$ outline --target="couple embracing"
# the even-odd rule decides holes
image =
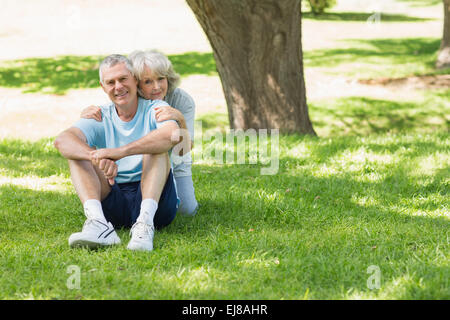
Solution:
[[[192,178],[190,151],[194,137],[195,104],[191,96],[177,86],[181,77],[174,72],[172,65],[166,56],[156,51],[135,51],[127,57],[120,55],[110,55],[102,61],[99,67],[100,85],[111,101],[108,105],[100,106],[91,106],[82,111],[81,118],[73,126],[59,134],[55,140],[55,146],[68,161],[72,182],[83,206],[86,219],[81,232],[74,233],[69,238],[69,247],[84,247],[95,248],[120,244],[121,241],[115,230],[122,228],[131,228],[131,239],[126,248],[131,250],[152,251],[155,229],[160,229],[170,224],[178,213],[191,216],[195,215],[198,209]],[[172,153],[172,148],[179,143],[183,144],[180,154]],[[177,165],[172,166],[172,158],[183,156],[183,161],[176,161]]]

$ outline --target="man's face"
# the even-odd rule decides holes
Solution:
[[[134,101],[137,97],[137,80],[130,72],[126,67],[124,63],[119,63],[111,67],[104,67],[102,71],[103,77],[103,83],[101,83],[102,88],[116,106],[127,106]]]

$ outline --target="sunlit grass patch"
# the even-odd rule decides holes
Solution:
[[[45,178],[28,176],[17,178],[13,178],[6,176],[0,176],[0,186],[7,185],[14,185],[23,187],[31,190],[42,191],[52,191],[67,192],[67,190],[72,188],[72,186],[66,177],[56,176],[47,177]]]
[[[0,283],[3,288],[1,298],[36,299],[63,298],[70,299],[118,298],[123,299],[277,299],[428,298],[446,298],[444,271],[448,267],[447,232],[450,221],[448,215],[448,176],[445,172],[449,141],[446,133],[383,134],[363,136],[346,136],[323,139],[290,135],[280,137],[280,169],[277,175],[259,175],[261,164],[194,165],[193,174],[200,211],[194,218],[177,217],[171,225],[156,234],[152,254],[130,252],[125,248],[129,238],[127,230],[118,230],[123,243],[117,247],[96,251],[68,249],[67,239],[70,234],[79,230],[84,220],[80,202],[71,186],[67,165],[57,153],[47,148],[52,139],[31,143],[4,139],[0,145],[2,152],[0,198]],[[79,266],[81,273],[81,288],[73,291],[67,287],[67,268],[72,265]],[[367,288],[367,267],[377,265],[382,272],[380,289]],[[43,165],[33,170],[21,172],[18,167],[7,168],[13,163],[12,154],[21,157],[21,166],[32,169],[32,163],[39,162]],[[426,175],[432,180],[425,182],[417,179]],[[428,167],[416,168],[426,162]]]
[[[6,139],[0,140],[0,174],[9,178],[20,178],[33,176],[35,177],[46,178],[54,176],[69,176],[66,170],[66,161],[62,159],[53,145],[53,139],[46,138],[34,143],[17,139]]]
[[[409,6],[414,7],[424,7],[431,6],[442,5],[442,1],[438,0],[397,0],[399,1],[408,3]]]
[[[441,39],[433,38],[417,38],[387,39],[350,39],[342,40],[342,45],[336,48],[312,50],[304,52],[304,60],[305,68],[319,68],[328,74],[357,78],[357,79],[378,78],[396,78],[416,75],[435,74],[448,74],[450,70],[436,70],[435,66],[438,50],[440,46]]]
[[[24,93],[38,93],[63,95],[72,89],[80,89],[97,88],[100,86],[99,81],[99,73],[98,69],[101,62],[105,57],[96,55],[86,56],[78,56],[69,55],[65,56],[30,58],[15,60],[0,61],[0,86],[11,88],[22,88]],[[194,74],[217,75],[215,63],[212,53],[189,52],[181,54],[168,56],[173,63],[175,69],[182,77]]]
[[[449,129],[450,118],[448,114],[450,94],[450,90],[431,90],[423,93],[421,100],[383,100],[357,96],[334,99],[327,99],[309,102],[310,116],[316,131],[320,137],[352,135],[365,135],[375,133],[394,133],[411,131],[424,133]]]
[[[67,163],[53,147],[53,137],[33,142],[5,139],[0,142],[0,299],[334,299],[449,299],[449,266],[448,233],[450,222],[448,197],[450,145],[448,130],[448,90],[434,90],[421,93],[419,98],[388,100],[356,97],[309,101],[310,114],[318,136],[279,135],[279,170],[273,175],[261,175],[261,169],[267,165],[252,153],[252,139],[236,140],[230,145],[225,144],[229,129],[227,114],[201,115],[203,136],[195,141],[193,175],[197,198],[201,206],[197,215],[192,218],[178,216],[170,226],[156,233],[153,253],[131,252],[125,248],[130,238],[128,230],[117,230],[123,242],[117,247],[94,251],[69,249],[67,240],[71,233],[80,231],[85,219],[80,202],[72,186]],[[80,269],[80,289],[72,289],[67,286],[70,265]],[[369,287],[371,265],[380,269],[380,288]],[[211,73],[210,57],[206,56],[203,64],[191,68]],[[226,151],[244,154],[244,163],[239,163],[236,154],[227,163]],[[205,157],[199,157],[199,152],[206,152]]]
[[[319,21],[323,21],[344,22],[360,22],[367,23],[368,20],[369,22],[372,16],[373,19],[374,12],[323,12],[325,13],[315,15],[309,12],[302,12],[302,19],[309,19]],[[427,21],[433,19],[426,18],[416,17],[400,14],[380,13],[380,18],[384,22],[422,22]]]

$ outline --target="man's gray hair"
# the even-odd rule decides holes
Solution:
[[[167,78],[168,82],[168,94],[172,92],[179,85],[180,81],[180,75],[175,72],[173,68],[172,64],[168,58],[163,54],[155,50],[149,50],[147,51],[134,51],[129,55],[129,59],[131,60],[135,70],[137,79],[141,80],[145,70],[145,67],[148,67],[155,75]]]
[[[99,75],[100,81],[103,85],[103,76],[102,71],[104,67],[112,67],[120,63],[124,63],[129,72],[135,77],[136,77],[136,73],[133,66],[132,62],[126,57],[122,55],[118,54],[114,54],[107,56],[101,63],[99,67]]]

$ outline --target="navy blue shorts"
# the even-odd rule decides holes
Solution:
[[[106,220],[110,222],[116,229],[125,228],[131,228],[136,221],[140,213],[140,208],[142,200],[142,195],[140,181],[127,183],[114,184],[109,194],[101,203]],[[177,195],[172,172],[172,169],[169,174],[158,204],[158,208],[154,218],[154,225],[156,229],[160,229],[171,223],[175,217],[178,207],[178,202]]]

